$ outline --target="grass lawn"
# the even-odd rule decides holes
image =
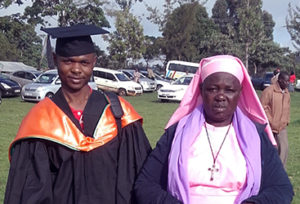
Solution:
[[[22,119],[34,104],[34,103],[21,102],[20,98],[4,98],[3,102],[0,106],[0,141],[1,139],[0,148],[0,203],[3,203],[6,181],[9,167],[8,156],[8,146],[15,136]],[[141,96],[133,97],[125,97],[134,107],[144,119],[144,129],[152,146],[154,147],[156,142],[163,133],[164,127],[172,114],[179,104],[177,103],[159,103],[156,98],[156,93],[146,93]],[[287,170],[289,176],[293,184],[295,193],[293,204],[297,204],[300,203],[300,148],[298,148],[298,144],[300,144],[300,93],[295,92],[291,94],[292,99],[291,110],[291,122],[288,128],[288,132],[290,147]]]

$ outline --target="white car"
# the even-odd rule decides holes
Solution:
[[[58,90],[61,86],[61,81],[58,74],[57,70],[49,70],[39,75],[39,76],[35,81],[35,82],[27,84],[22,87],[21,96],[24,101],[39,101],[47,97],[51,98]],[[92,76],[91,79],[89,83],[89,85],[92,89],[96,90],[98,89],[96,84],[93,80]]]
[[[154,78],[157,85],[157,89],[156,87],[157,90],[161,88],[162,87],[167,86],[171,84],[171,80],[168,80],[163,78],[159,75],[155,73],[154,72],[154,77],[156,78]],[[145,76],[149,75],[148,74],[147,71],[141,71],[141,73]]]
[[[143,90],[140,84],[130,80],[125,74],[119,71],[103,68],[95,67],[93,71],[94,79],[99,89],[107,91],[110,91],[115,92],[122,96],[127,95],[139,95],[143,93]]]
[[[157,86],[156,82],[155,81],[150,79],[146,77],[141,73],[140,72],[140,77],[139,82],[140,80],[139,84],[140,83],[144,92],[152,92],[156,90]],[[126,76],[132,80],[133,80],[134,76],[134,70],[128,69],[123,69],[119,71],[124,72],[122,73],[126,74]]]
[[[158,90],[158,99],[160,99],[162,101],[181,101],[184,95],[186,90],[190,83],[194,75],[195,74],[189,74],[181,77],[176,80],[169,85],[163,87]]]

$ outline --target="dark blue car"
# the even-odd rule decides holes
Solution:
[[[2,74],[0,74],[0,98],[1,98],[4,96],[19,96],[21,92],[21,88],[19,84],[16,82],[10,79],[6,76]],[[0,100],[1,102],[1,99]]]
[[[265,72],[263,76],[261,77],[253,77],[252,76],[251,81],[255,89],[262,90],[263,90],[267,87],[270,86],[272,77],[273,77],[273,72]]]

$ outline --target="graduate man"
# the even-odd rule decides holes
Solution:
[[[53,98],[46,98],[34,106],[23,120],[16,137],[12,143],[9,151],[11,164],[7,184],[4,204],[22,203],[65,204],[86,204],[91,203],[118,204],[133,203],[132,190],[135,179],[144,161],[151,149],[142,127],[142,119],[129,103],[120,97],[109,97],[101,91],[93,91],[88,85],[96,60],[95,50],[90,35],[103,34],[108,32],[93,25],[79,25],[69,27],[47,28],[41,29],[53,37],[57,38],[54,59],[62,84],[60,88]],[[119,109],[115,109],[116,105],[119,105]]]

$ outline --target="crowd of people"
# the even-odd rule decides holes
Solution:
[[[287,204],[293,200],[293,188],[285,169],[288,148],[286,128],[289,122],[289,113],[290,97],[287,89],[290,79],[288,73],[281,71],[275,83],[262,93],[262,98],[258,98],[245,67],[240,59],[229,55],[218,55],[202,59],[199,64],[199,68],[192,80],[179,106],[170,119],[163,134],[153,151],[143,129],[143,119],[126,100],[111,93],[93,90],[87,85],[96,61],[96,53],[91,36],[108,32],[101,28],[90,25],[74,25],[76,26],[42,29],[57,40],[53,58],[61,80],[61,88],[51,99],[46,98],[34,106],[23,120],[17,134],[10,147],[10,167],[5,195],[5,204],[34,203],[50,204],[54,203],[75,204],[98,203],[113,204],[146,203],[177,204],[212,204],[217,203],[240,204],[260,203]],[[139,81],[138,70],[134,80]],[[285,103],[273,103],[280,100]],[[278,118],[284,113],[284,118]]]

